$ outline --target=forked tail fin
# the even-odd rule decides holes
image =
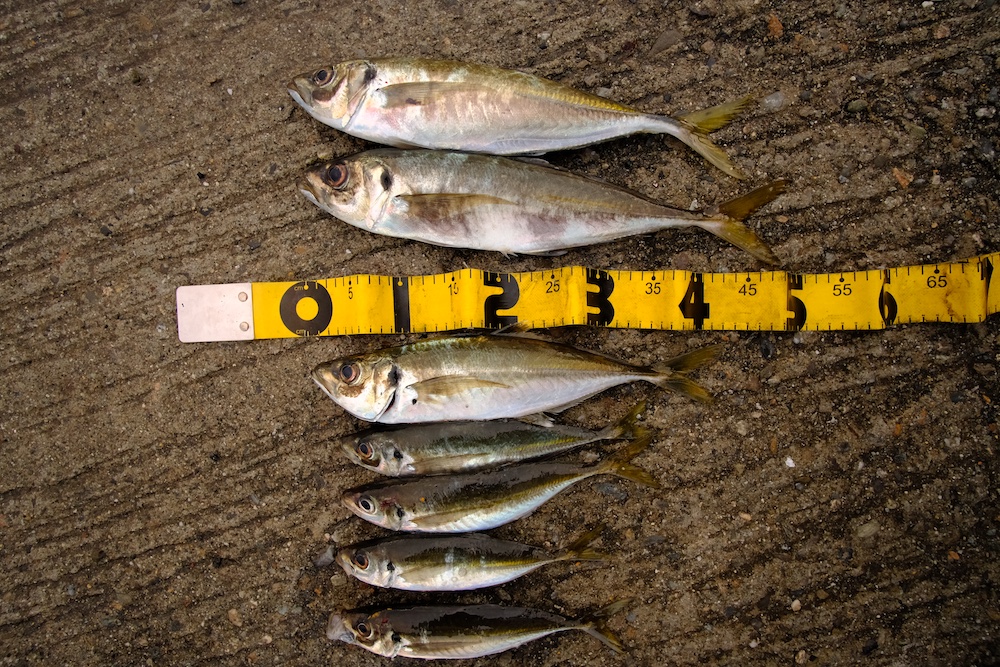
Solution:
[[[632,598],[614,602],[580,619],[580,628],[617,652],[625,652],[625,647],[621,640],[606,624],[607,619],[615,615],[632,603]]]
[[[606,460],[595,469],[595,473],[604,473],[616,475],[643,485],[655,488],[660,488],[659,482],[648,472],[630,462],[651,444],[651,434],[647,433],[632,442],[627,446],[610,458]]]
[[[722,349],[722,345],[711,345],[693,351],[669,360],[651,368],[659,375],[649,380],[655,384],[665,389],[677,392],[703,402],[709,402],[713,399],[706,389],[687,377],[686,373],[710,362],[716,358]]]
[[[736,100],[683,115],[678,118],[681,129],[673,135],[704,157],[708,161],[729,175],[739,179],[747,178],[745,173],[731,161],[722,149],[717,146],[709,139],[708,134],[729,124],[746,106],[752,98],[747,96]]]
[[[742,222],[755,211],[773,200],[784,191],[790,181],[781,179],[774,181],[721,205],[717,214],[692,223],[746,251],[758,259],[770,265],[778,265],[779,261],[767,244]]]
[[[643,401],[634,406],[623,418],[616,423],[609,426],[597,433],[596,439],[601,440],[611,440],[624,438],[633,439],[641,437],[646,434],[647,430],[645,427],[638,423],[638,419],[641,414],[646,408],[646,403]]]
[[[606,560],[607,556],[591,547],[592,543],[598,539],[602,534],[605,528],[605,524],[599,524],[598,526],[584,533],[567,546],[558,554],[557,559],[562,560],[600,561]]]

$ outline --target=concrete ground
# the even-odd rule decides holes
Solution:
[[[448,57],[526,70],[656,112],[677,113],[749,94],[761,100],[716,138],[752,176],[747,184],[727,178],[666,137],[636,137],[550,157],[553,162],[683,207],[721,202],[773,178],[791,178],[790,191],[752,221],[791,272],[820,273],[960,260],[1000,249],[997,109],[1000,80],[1000,14],[994,1],[775,3],[754,1],[437,3],[276,1],[133,2],[68,0],[0,3],[0,220],[0,558],[0,665],[374,665],[384,660],[324,637],[325,621],[333,608],[427,600],[493,601],[580,615],[625,595],[636,601],[610,624],[630,648],[621,656],[577,632],[545,639],[475,664],[516,665],[793,664],[986,665],[1000,660],[997,419],[998,318],[976,325],[915,325],[864,333],[686,333],[585,329],[549,330],[550,337],[648,365],[708,342],[726,344],[722,359],[697,375],[718,397],[706,407],[643,385],[613,390],[566,413],[566,421],[599,429],[644,398],[657,441],[639,460],[665,487],[658,491],[607,478],[589,480],[496,535],[555,546],[601,521],[608,526],[599,546],[614,556],[605,564],[558,564],[492,591],[422,597],[375,590],[311,561],[327,545],[377,534],[338,505],[340,489],[372,479],[330,448],[331,439],[362,426],[321,394],[305,374],[319,361],[401,342],[401,335],[184,345],[177,339],[174,292],[179,285],[330,277],[355,273],[422,274],[473,266],[508,272],[574,264],[621,269],[752,270],[754,260],[704,233],[664,232],[541,259],[437,248],[368,234],[327,217],[298,194],[294,184],[309,160],[359,151],[366,144],[321,126],[296,107],[283,88],[293,74],[358,56],[413,55]]]

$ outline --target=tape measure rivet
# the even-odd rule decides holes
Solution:
[[[249,323],[244,321],[239,324],[241,331],[248,331],[249,327]]]
[[[246,292],[241,292],[238,294],[238,298],[240,302],[244,302],[248,300],[248,296]]]

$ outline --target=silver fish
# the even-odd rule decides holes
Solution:
[[[604,560],[604,555],[589,547],[603,531],[601,526],[582,535],[565,548],[556,553],[550,553],[537,547],[477,533],[449,536],[399,536],[368,541],[339,549],[335,558],[347,574],[374,586],[412,591],[447,591],[470,590],[503,584],[551,563],[571,560],[588,561]]]
[[[354,415],[369,422],[406,423],[517,418],[544,412],[558,412],[615,385],[642,380],[705,402],[711,399],[709,393],[685,374],[715,358],[720,348],[716,345],[702,348],[651,367],[634,366],[566,345],[515,335],[487,335],[431,339],[321,364],[312,371],[313,379],[332,400]]]
[[[390,480],[351,489],[343,493],[341,500],[348,509],[365,520],[391,530],[413,532],[454,533],[485,530],[503,525],[529,514],[563,490],[584,479],[601,474],[612,474],[658,489],[659,483],[646,471],[629,463],[650,443],[647,437],[634,442],[613,456],[596,465],[586,467],[572,463],[523,463],[489,471],[419,478],[403,481]]]
[[[636,406],[618,423],[596,432],[572,426],[531,424],[518,420],[451,422],[416,425],[393,429],[368,429],[340,439],[339,445],[350,460],[361,466],[388,476],[427,475],[476,470],[560,453],[598,441],[645,436],[646,430],[635,421],[645,408],[644,402]]]
[[[632,601],[621,600],[577,620],[535,609],[494,605],[444,606],[428,606],[380,610],[373,613],[336,612],[331,615],[327,627],[327,638],[354,644],[379,655],[391,658],[402,656],[425,659],[463,659],[495,654],[551,634],[572,630],[586,632],[617,652],[625,651],[622,642],[606,625],[606,620],[626,607]]]
[[[742,179],[744,173],[707,137],[708,133],[725,126],[749,103],[749,97],[675,118],[646,113],[550,80],[510,70],[451,61],[401,58],[348,61],[299,75],[287,85],[291,97],[318,121],[351,135],[395,147],[457,150],[502,155],[523,155],[575,148],[637,133],[667,134],[675,137],[728,174]]]
[[[311,167],[298,187],[305,197],[336,218],[370,232],[443,246],[513,253],[549,255],[574,248],[672,228],[697,227],[714,234],[769,264],[778,264],[775,254],[742,220],[783,192],[788,182],[780,179],[721,205],[717,212],[711,214],[668,207],[627,189],[538,163],[487,155],[419,150],[377,149]]]

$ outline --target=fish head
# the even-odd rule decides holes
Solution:
[[[370,490],[348,490],[341,495],[342,504],[362,519],[391,530],[399,530],[407,516],[407,512],[393,497],[375,493]]]
[[[359,580],[374,586],[385,587],[390,587],[393,570],[387,567],[389,561],[382,555],[364,546],[352,546],[339,549],[337,556],[337,561],[347,574]]]
[[[396,656],[403,643],[401,638],[395,634],[389,619],[381,611],[370,614],[347,612],[334,612],[328,621],[326,634],[329,640],[338,640],[357,645],[379,655],[392,658]]]
[[[349,122],[368,92],[376,71],[373,65],[365,61],[349,61],[319,69],[296,76],[287,86],[289,93],[298,104],[317,120],[342,131]]]
[[[399,371],[390,357],[376,354],[342,358],[317,366],[311,373],[313,379],[326,394],[340,406],[360,419],[373,422],[378,421],[395,400],[399,382]]]
[[[344,159],[334,161],[318,163],[308,169],[298,187],[303,196],[326,212],[347,223],[362,228],[368,228],[370,193],[366,185],[365,173],[361,162],[357,160]]]
[[[406,473],[405,468],[409,467],[405,456],[397,446],[391,432],[364,432],[341,439],[340,446],[348,458],[356,464],[387,476],[398,476]]]

